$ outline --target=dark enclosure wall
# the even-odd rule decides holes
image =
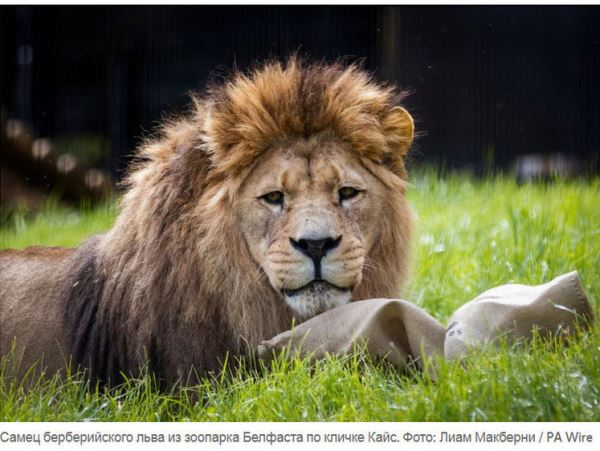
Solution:
[[[90,163],[108,166],[118,175],[138,143],[166,113],[181,111],[188,101],[187,90],[201,90],[208,80],[215,80],[236,66],[242,69],[269,56],[283,57],[295,51],[314,58],[364,60],[364,66],[382,80],[389,80],[412,92],[405,105],[416,118],[420,138],[413,158],[417,161],[444,161],[448,166],[481,168],[491,160],[500,167],[508,167],[519,154],[563,154],[576,157],[590,167],[596,164],[600,147],[600,11],[599,7],[347,6],[165,6],[3,7],[1,11],[1,104],[7,115],[29,123],[37,136],[49,137],[67,147],[88,146],[95,159]]]

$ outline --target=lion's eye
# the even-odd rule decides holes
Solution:
[[[282,205],[283,203],[284,196],[282,192],[278,191],[273,191],[262,196],[261,198],[265,200],[268,203],[274,205]]]
[[[346,186],[339,189],[339,197],[340,201],[342,201],[350,199],[358,195],[360,191],[355,188],[348,186]]]

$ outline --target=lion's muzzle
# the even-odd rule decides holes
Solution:
[[[360,283],[362,276],[362,267],[364,263],[363,247],[357,239],[348,235],[337,234],[332,236],[302,235],[279,241],[271,250],[268,269],[273,286],[281,291],[287,303],[304,319],[350,301],[353,289]]]

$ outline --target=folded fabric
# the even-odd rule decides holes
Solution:
[[[534,286],[512,284],[500,286],[486,291],[470,302],[459,308],[450,319],[444,345],[444,354],[447,359],[457,358],[474,349],[479,349],[503,336],[509,343],[519,339],[530,339],[536,329],[543,338],[553,334],[560,337],[572,335],[576,330],[576,324],[586,328],[594,317],[593,310],[579,282],[578,273],[574,271],[560,276],[545,284]]]
[[[422,368],[424,358],[443,355],[448,359],[454,359],[465,355],[470,351],[480,349],[503,336],[510,342],[519,339],[530,339],[536,329],[542,337],[554,334],[560,337],[572,335],[578,327],[587,328],[594,317],[592,308],[578,280],[578,275],[575,271],[558,277],[550,282],[539,286],[509,284],[490,289],[457,310],[452,316],[447,330],[436,320],[422,309],[407,301],[395,299],[373,299],[355,302],[330,310],[307,321],[262,343],[258,349],[259,358],[268,359],[283,349],[289,349],[289,355],[310,356],[315,359],[322,358],[325,354],[344,355],[352,353],[357,345],[363,346],[371,357],[378,359],[384,358],[403,371],[410,363]]]
[[[360,346],[364,345],[368,353],[375,358],[385,358],[400,368],[405,368],[408,363],[415,361],[419,366],[423,357],[443,352],[445,329],[441,324],[422,309],[404,300],[384,299],[371,299],[351,303],[325,312],[261,344],[258,350],[259,357],[268,358],[276,351],[289,347],[291,356],[309,354],[314,358],[321,358],[327,353],[343,355],[353,352],[356,343]]]

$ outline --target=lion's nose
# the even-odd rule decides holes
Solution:
[[[331,250],[337,247],[341,241],[341,236],[335,238],[329,237],[322,239],[307,239],[303,238],[296,240],[290,238],[290,241],[293,247],[312,259],[317,267],[323,257]]]

